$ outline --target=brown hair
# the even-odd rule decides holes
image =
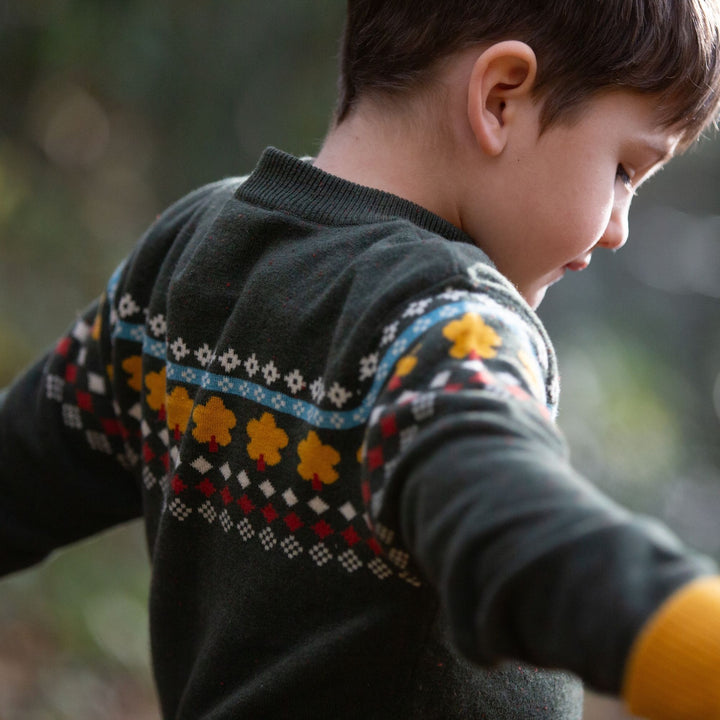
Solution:
[[[560,120],[569,120],[585,101],[602,90],[627,89],[657,95],[661,124],[683,127],[685,144],[690,144],[715,117],[720,103],[720,59],[718,51],[720,16],[719,0],[348,0],[348,12],[343,42],[337,122],[343,122],[359,99],[366,96],[398,98],[427,84],[440,60],[473,46],[511,39],[524,41],[533,48],[539,61],[535,92],[544,103],[541,116],[542,129]]]

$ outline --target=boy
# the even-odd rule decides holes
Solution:
[[[600,691],[623,696],[632,711],[653,718],[720,718],[720,585],[713,562],[693,556],[663,529],[616,506],[573,471],[552,417],[557,404],[557,372],[549,339],[534,312],[548,285],[589,263],[593,250],[623,246],[632,192],[669,158],[692,143],[717,112],[719,8],[714,2],[650,0],[571,3],[350,0],[343,55],[340,103],[335,123],[315,161],[302,161],[269,149],[245,183],[232,179],[198,190],[161,216],[109,283],[107,293],[0,399],[0,570],[7,573],[39,561],[53,549],[121,521],[144,515],[153,570],[150,612],[155,675],[165,718],[578,718],[581,688],[570,672]]]

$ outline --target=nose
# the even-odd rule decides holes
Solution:
[[[615,251],[619,249],[627,242],[629,229],[629,223],[628,219],[629,215],[630,201],[617,203],[613,208],[610,218],[603,234],[598,243],[598,246]]]

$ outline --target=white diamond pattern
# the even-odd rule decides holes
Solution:
[[[201,474],[207,474],[211,470],[213,466],[202,456],[200,456],[192,463],[192,467],[196,470]]]

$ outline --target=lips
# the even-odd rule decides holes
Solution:
[[[585,269],[589,266],[590,262],[590,256],[575,260],[565,265],[565,269],[576,272],[581,271]]]

